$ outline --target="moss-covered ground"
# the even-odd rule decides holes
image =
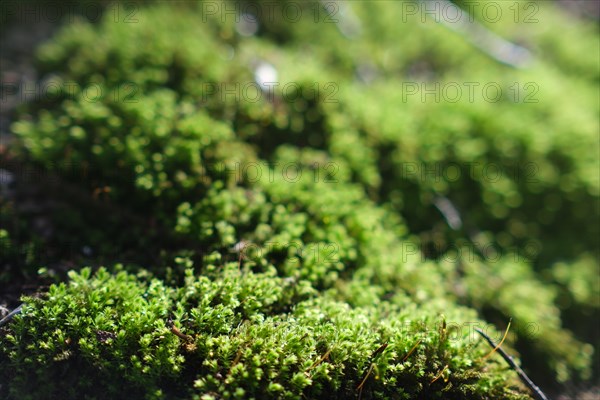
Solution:
[[[474,332],[479,327],[498,342],[512,319],[504,347],[545,390],[553,392],[574,384],[592,385],[599,375],[598,355],[600,206],[598,22],[572,16],[552,1],[457,1],[479,26],[479,39],[491,33],[530,50],[528,64],[518,68],[491,57],[490,42],[474,40],[470,30],[453,29],[419,10],[419,3],[397,1],[163,2],[81,3],[65,12],[61,29],[35,51],[35,92],[14,112],[10,143],[1,147],[3,176],[16,176],[16,190],[3,183],[0,220],[1,282],[4,303],[15,307],[13,293],[25,293],[22,311],[0,329],[0,397],[15,399],[193,398],[202,399],[526,399],[532,395],[503,360]],[[100,10],[101,17],[89,18],[90,3]]]

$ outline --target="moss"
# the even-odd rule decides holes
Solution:
[[[90,209],[80,207],[80,224],[67,218],[62,235],[92,237],[100,246],[93,265],[127,263],[120,249],[133,249],[145,261],[95,273],[72,273],[68,283],[52,286],[46,299],[27,299],[23,315],[5,328],[2,375],[16,382],[9,388],[11,397],[54,395],[69,381],[68,397],[93,396],[100,389],[110,397],[287,398],[351,397],[378,398],[520,398],[525,396],[511,373],[493,360],[481,360],[486,351],[465,327],[490,323],[502,330],[510,317],[518,327],[506,342],[523,353],[523,362],[547,380],[589,379],[595,334],[574,315],[598,315],[598,302],[591,278],[597,270],[598,227],[589,222],[598,216],[597,101],[596,59],[584,49],[548,48],[564,40],[539,25],[518,25],[541,50],[530,69],[516,70],[498,64],[440,25],[408,17],[394,3],[351,4],[357,19],[370,22],[354,40],[343,36],[340,24],[314,23],[308,13],[297,23],[265,19],[254,37],[239,35],[232,19],[214,17],[201,2],[176,6],[146,5],[135,25],[118,24],[108,18],[96,24],[80,21],[69,25],[38,50],[38,70],[59,87],[74,88],[27,104],[12,129],[19,138],[19,157],[53,171],[80,188],[134,215],[119,225],[120,213],[114,216],[119,231],[86,228]],[[421,93],[408,97],[406,84],[431,84],[431,80],[447,86],[462,82],[495,83],[505,95],[496,103],[463,95],[457,102],[422,100]],[[249,82],[257,91],[256,68],[272,63],[281,86],[251,102],[241,87]],[[540,18],[571,23],[550,4],[540,3]],[[509,36],[515,31],[508,12],[492,29]],[[598,41],[585,24],[568,34]],[[85,171],[85,179],[74,179],[67,172],[74,167]],[[460,223],[449,217],[448,207],[454,208]],[[565,98],[565,90],[577,90],[577,97]],[[170,319],[182,336],[170,331]],[[115,377],[129,382],[124,389]],[[313,2],[301,4],[314,12]],[[527,94],[539,102],[524,102]]]
[[[398,307],[385,302],[378,306],[351,308],[346,304],[314,291],[308,283],[278,277],[275,270],[257,274],[231,263],[202,276],[195,276],[192,269],[187,270],[184,286],[166,287],[161,280],[118,272],[111,274],[102,268],[92,276],[89,267],[70,274],[70,283],[52,286],[44,299],[30,298],[3,338],[3,376],[12,378],[8,396],[31,398],[108,398],[132,396],[147,398],[181,396],[215,396],[221,398],[318,398],[322,397],[345,398],[356,396],[361,382],[366,397],[391,398],[524,398],[511,384],[514,380],[502,365],[481,358],[489,350],[474,338],[470,325],[459,324],[457,318],[476,316],[467,310],[443,317],[433,308]],[[452,326],[446,324],[446,317],[455,321]]]

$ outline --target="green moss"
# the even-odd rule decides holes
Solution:
[[[487,352],[464,327],[486,322],[503,329],[510,317],[518,327],[505,343],[520,351],[526,368],[536,366],[536,380],[589,379],[596,333],[580,321],[600,312],[592,278],[597,271],[598,208],[597,107],[597,59],[583,47],[566,48],[560,35],[537,25],[518,25],[540,51],[530,69],[516,70],[500,65],[442,26],[402,15],[403,6],[391,2],[351,3],[357,19],[370,22],[353,41],[341,35],[339,24],[315,23],[307,12],[297,24],[275,19],[262,22],[256,36],[242,37],[231,19],[208,15],[202,2],[177,6],[149,5],[141,8],[137,24],[77,22],[66,26],[38,51],[38,69],[60,87],[69,83],[75,90],[26,104],[12,130],[19,136],[20,156],[61,175],[91,194],[106,186],[106,200],[147,222],[122,225],[119,234],[87,234],[102,244],[94,265],[124,262],[120,249],[148,247],[156,257],[123,270],[73,273],[68,283],[51,287],[47,300],[28,299],[22,316],[6,328],[1,375],[17,382],[10,387],[12,397],[35,396],[30,381],[39,382],[39,393],[58,393],[64,379],[69,379],[68,397],[93,396],[99,384],[108,396],[234,398],[318,398],[326,394],[339,398],[358,396],[360,385],[364,398],[520,398],[524,392],[500,363],[480,359]],[[407,84],[435,84],[446,85],[465,82],[496,83],[505,95],[497,102],[463,96],[455,102],[406,95]],[[260,62],[273,64],[281,86],[253,101],[240,88],[253,81]],[[541,19],[573,23],[553,6],[539,2]],[[509,14],[490,28],[510,37],[515,30]],[[83,216],[61,233],[67,236],[87,236]],[[599,37],[583,24],[568,33],[594,43]],[[455,207],[462,223],[450,223],[439,202]],[[194,340],[188,342],[169,331],[168,320]],[[86,171],[85,179],[75,180],[66,172],[74,166]],[[103,95],[92,100],[89,88],[99,88]],[[374,81],[360,75],[372,69]],[[385,351],[370,357],[384,343]],[[539,102],[524,102],[527,94]],[[306,12],[316,6],[306,1]]]
[[[345,398],[356,396],[361,382],[365,393],[382,398],[525,398],[509,385],[515,381],[501,364],[482,359],[488,349],[474,338],[471,326],[476,320],[459,322],[456,318],[475,317],[474,313],[466,310],[442,316],[433,308],[397,307],[385,302],[378,306],[352,308],[325,295],[318,295],[307,283],[277,277],[276,271],[256,274],[230,263],[204,276],[194,276],[193,270],[187,270],[184,285],[176,288],[166,286],[159,280],[133,276],[121,271],[113,275],[102,269],[92,276],[89,267],[70,275],[70,283],[52,286],[44,299],[29,299],[3,339],[3,377],[11,377],[9,396],[32,398],[98,398],[140,396],[146,398],[181,396],[215,396],[221,398],[318,398],[322,397]],[[453,325],[446,324],[446,318],[454,320]],[[173,334],[172,323],[179,335]]]

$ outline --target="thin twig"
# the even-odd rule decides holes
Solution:
[[[384,343],[373,352],[370,357],[371,363],[360,384],[356,388],[359,392],[359,397],[358,395],[359,400],[362,398],[362,391],[367,381],[376,365],[374,361],[375,358],[382,353],[383,353],[388,346],[388,343]]]
[[[504,350],[500,346],[495,344],[493,340],[488,336],[480,329],[476,327],[476,331],[494,348],[511,367],[516,372],[523,383],[533,392],[534,396],[537,400],[549,400],[548,398],[538,386],[534,384],[530,378],[526,374]]]
[[[330,354],[332,350],[333,349],[328,349],[321,358],[313,363],[306,371],[307,372],[311,370],[320,364],[326,359],[327,359]]]
[[[357,387],[356,390],[358,390],[362,393],[362,389],[366,382],[372,372],[373,368],[375,367],[375,363],[371,363],[364,377],[361,382]]]
[[[177,336],[181,339],[189,342],[193,341],[193,337],[190,336],[182,333],[174,324],[171,328],[171,332]]]
[[[375,358],[376,356],[380,354],[387,348],[388,344],[389,343],[384,343],[384,344],[379,347],[379,348],[375,350],[371,356],[371,359]]]
[[[22,304],[21,304],[7,315],[7,316],[0,320],[0,327],[4,326],[6,324],[11,321],[13,317],[18,314],[21,313],[22,309]]]
[[[442,376],[444,372],[448,367],[448,365],[443,366],[445,367],[438,373],[438,375],[429,383],[432,384],[436,381]]]
[[[487,355],[482,358],[482,360],[484,360],[491,356],[494,352],[498,350],[504,342],[508,334],[511,324],[512,320],[510,320],[505,331],[504,335],[499,344],[492,349]]]
[[[422,339],[419,339],[415,344],[409,351],[403,359],[402,362],[405,362],[415,350],[418,346],[421,343]]]

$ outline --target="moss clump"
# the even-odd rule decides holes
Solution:
[[[362,390],[367,398],[447,398],[452,399],[527,398],[510,386],[509,375],[501,364],[486,361],[481,357],[489,350],[474,339],[473,330],[464,325],[447,325],[445,318],[476,318],[473,312],[459,309],[444,317],[436,313],[435,307],[395,306],[390,304],[353,308],[326,295],[318,295],[307,283],[278,277],[275,270],[257,274],[231,263],[196,277],[191,269],[186,271],[185,283],[178,288],[166,286],[161,280],[119,272],[112,274],[103,269],[92,275],[89,268],[70,274],[70,283],[53,286],[44,299],[30,299],[3,339],[3,378],[11,377],[9,395],[24,398],[122,398],[130,396],[149,398],[175,397],[212,398],[349,398],[357,395],[357,387],[363,380]]]
[[[75,22],[38,50],[38,69],[57,87],[69,87],[25,106],[13,129],[20,140],[20,156],[63,175],[65,180],[132,216],[119,226],[120,211],[110,231],[65,221],[64,235],[85,237],[98,247],[94,265],[125,262],[121,249],[147,249],[153,256],[124,270],[72,273],[69,283],[53,286],[45,300],[28,299],[22,316],[6,328],[1,374],[16,383],[9,388],[11,397],[33,396],[31,382],[39,382],[39,394],[58,393],[62,380],[69,379],[69,398],[96,393],[99,384],[109,396],[229,398],[318,398],[326,394],[343,398],[358,396],[378,398],[521,398],[523,390],[514,384],[514,376],[493,361],[482,361],[484,352],[466,327],[487,323],[502,328],[511,316],[517,328],[506,343],[523,351],[525,366],[537,365],[538,378],[565,380],[590,377],[593,340],[599,339],[580,320],[598,313],[597,291],[589,277],[597,270],[597,227],[588,222],[598,215],[598,159],[592,148],[597,135],[595,60],[584,50],[571,65],[561,50],[541,52],[531,69],[520,71],[499,65],[441,26],[405,18],[393,3],[351,4],[357,19],[371,22],[361,36],[348,40],[339,24],[316,23],[307,15],[296,24],[264,19],[256,36],[242,36],[234,20],[208,14],[202,2],[171,7],[161,4],[142,7],[137,24]],[[439,102],[407,97],[405,83],[426,82],[426,75],[439,82],[494,82],[507,94],[515,84],[535,83],[544,93],[537,104],[506,97],[492,103],[481,97]],[[261,92],[255,74],[271,63],[276,69],[279,85],[270,96]],[[537,26],[520,26],[542,50],[561,39]],[[544,19],[565,20],[551,5],[539,4]],[[441,203],[457,208],[461,223],[451,222]],[[241,88],[250,82],[261,97],[253,101]],[[577,99],[565,99],[560,92],[568,86],[578,89]],[[598,39],[585,26],[573,29],[586,40]],[[491,28],[511,32],[510,17]],[[74,166],[86,172],[83,180],[68,175]],[[170,331],[169,320],[184,334],[181,338]],[[125,389],[114,381],[124,377],[131,384]],[[82,221],[95,212],[82,208]],[[397,38],[406,38],[399,52]]]

